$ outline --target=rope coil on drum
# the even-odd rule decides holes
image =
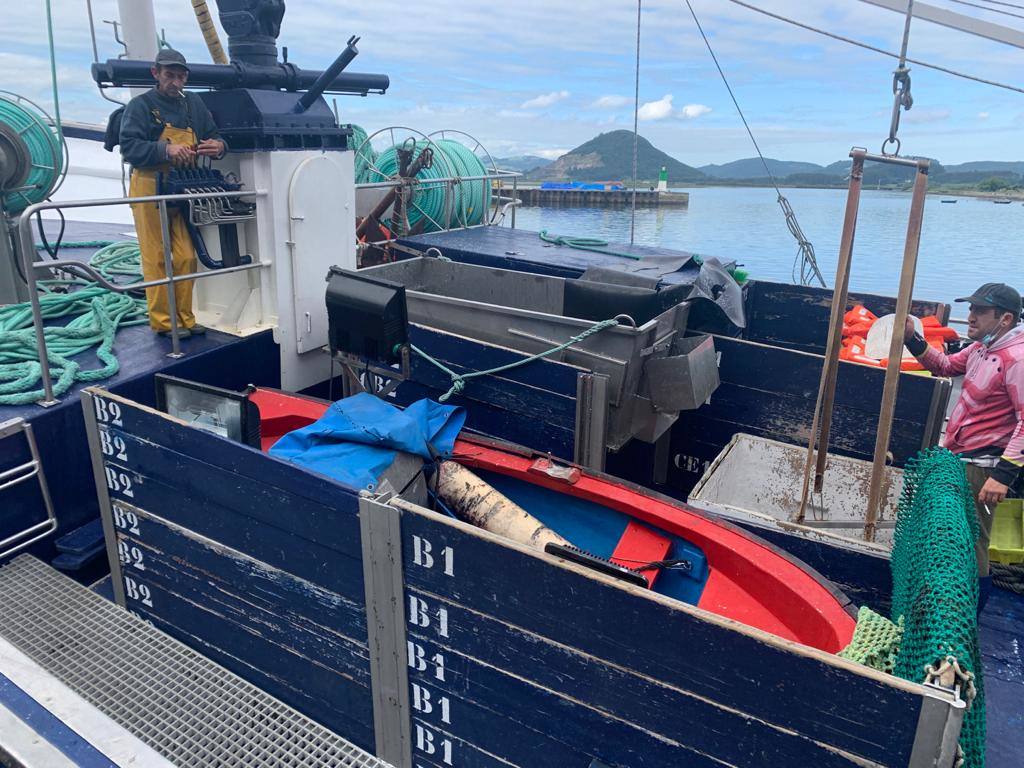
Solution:
[[[469,147],[457,140],[430,136],[411,137],[404,142],[398,142],[394,137],[394,129],[385,129],[368,137],[361,127],[353,125],[352,145],[355,150],[356,180],[358,184],[372,184],[390,182],[401,184],[408,197],[405,215],[408,221],[398,222],[383,218],[382,222],[394,232],[410,229],[427,232],[450,228],[474,226],[482,223],[491,207],[493,196],[488,177],[489,172],[483,160]],[[433,153],[433,161],[419,169],[414,178],[408,179],[401,175],[401,152],[411,151],[413,163],[428,149]],[[392,145],[377,154],[372,147],[372,139],[386,131],[392,132]]]
[[[45,200],[59,185],[66,170],[66,149],[59,133],[49,125],[45,111],[29,100],[8,91],[0,91],[0,202],[7,214],[17,214],[30,205]]]

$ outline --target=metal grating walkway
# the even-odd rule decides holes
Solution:
[[[171,637],[30,556],[22,555],[0,570],[0,634],[29,657],[134,735],[177,765],[208,768],[234,766],[385,768],[389,766]]]

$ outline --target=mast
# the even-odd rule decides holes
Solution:
[[[152,62],[156,56],[158,45],[154,11],[152,0],[118,0],[118,7],[122,28],[123,39],[127,49],[126,58]],[[137,87],[129,89],[133,97],[145,92],[146,88]]]
[[[1024,33],[1015,29],[919,2],[913,2],[912,15],[916,18],[997,42],[1024,49]],[[860,0],[865,3],[903,14],[907,13],[907,0]]]

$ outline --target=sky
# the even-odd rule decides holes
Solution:
[[[392,84],[386,95],[337,98],[342,121],[362,124],[369,132],[395,125],[430,131],[455,128],[476,137],[496,158],[529,153],[551,159],[605,131],[632,128],[637,3],[618,0],[516,0],[500,3],[303,0],[289,0],[278,44],[289,47],[289,60],[306,70],[326,68],[352,34],[361,36],[360,53],[349,70],[388,73]],[[852,145],[877,150],[888,133],[893,60],[789,26],[723,0],[691,0],[766,156],[827,164],[846,157]],[[639,116],[641,135],[683,162],[696,166],[753,156],[753,149],[683,0],[642,0]],[[973,160],[1023,160],[1024,95],[912,66],[913,109],[904,115],[900,134],[904,153],[933,157],[948,165]],[[86,0],[52,0],[62,118],[102,123],[114,105],[101,99],[88,73],[92,57]],[[52,108],[44,2],[6,3],[0,33],[0,69],[5,75],[3,87]],[[915,20],[910,37],[910,56],[1024,88],[1024,51]],[[902,16],[855,0],[752,0],[754,5],[890,50],[898,50],[903,27]],[[191,61],[210,61],[188,0],[154,0],[157,26]],[[1024,30],[1024,9],[975,0],[984,10],[953,0],[929,0],[933,5]],[[116,0],[92,0],[101,60],[122,52],[105,20],[118,18]]]

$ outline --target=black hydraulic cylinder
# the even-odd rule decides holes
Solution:
[[[303,94],[293,109],[292,113],[299,114],[304,112],[319,99],[324,91],[359,53],[355,45],[360,39],[356,36],[352,36],[347,42],[347,46],[327,69],[323,71],[306,93]]]
[[[286,62],[264,67],[236,62],[228,65],[206,64],[189,64],[189,87],[211,88],[216,89],[249,88],[295,91],[311,89],[323,73],[315,70],[306,71]],[[99,85],[118,87],[149,87],[156,84],[151,73],[152,62],[139,60],[110,59],[92,65],[92,77]],[[372,92],[384,94],[391,83],[386,74],[352,73],[339,72],[317,95],[324,92],[365,95]],[[343,58],[348,52],[347,48],[338,59]]]

